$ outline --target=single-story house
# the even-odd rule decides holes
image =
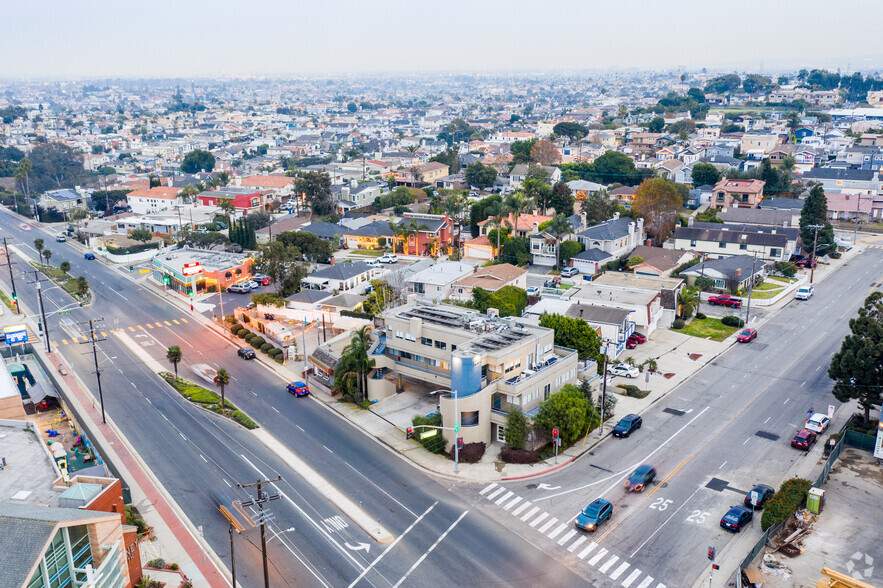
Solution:
[[[481,288],[489,292],[494,292],[506,286],[513,286],[523,289],[527,289],[527,270],[508,263],[505,263],[481,268],[476,265],[472,274],[466,276],[455,282],[451,298],[471,301],[473,288]]]
[[[302,282],[305,288],[340,292],[351,290],[362,292],[370,285],[370,280],[384,270],[372,267],[363,261],[340,263],[316,272],[303,279]]]
[[[692,287],[695,283],[697,278],[702,277],[714,280],[714,287],[720,290],[727,290],[733,292],[747,290],[753,275],[755,283],[762,280],[766,273],[766,263],[749,255],[734,255],[734,256],[717,259],[710,259],[700,263],[680,273],[683,278],[687,279],[688,285]]]
[[[639,258],[641,261],[634,264],[631,269],[635,274],[642,275],[669,277],[676,268],[696,257],[695,253],[686,250],[672,249],[642,245],[638,245],[629,257],[630,263]]]

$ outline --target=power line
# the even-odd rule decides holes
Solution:
[[[251,484],[236,484],[240,488],[256,487],[257,491],[257,498],[239,503],[243,507],[257,505],[259,510],[252,522],[260,524],[261,545],[263,562],[264,583],[265,588],[269,588],[269,579],[268,562],[266,546],[266,523],[274,517],[270,511],[265,512],[263,506],[267,502],[280,499],[280,495],[277,493],[265,495],[262,490],[263,485],[270,484],[281,480],[281,475],[269,480],[260,480]]]
[[[103,318],[98,319],[92,319],[79,323],[81,325],[88,323],[90,334],[90,340],[81,342],[81,344],[91,342],[96,376],[102,415],[102,423],[106,423],[105,413],[105,409],[103,401],[103,394],[100,375],[101,371],[98,364],[96,343],[106,340],[106,337],[96,338],[94,327],[94,323],[99,321],[104,322]]]

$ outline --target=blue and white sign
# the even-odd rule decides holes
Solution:
[[[13,344],[24,343],[28,341],[28,336],[27,329],[22,325],[17,326],[10,326],[3,329],[6,341],[7,344],[12,345]]]

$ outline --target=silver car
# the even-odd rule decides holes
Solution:
[[[626,364],[616,364],[608,367],[607,372],[614,376],[621,376],[629,378],[633,378],[638,376],[641,372],[636,367]]]

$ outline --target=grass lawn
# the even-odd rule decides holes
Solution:
[[[789,278],[781,276],[771,276],[766,279],[768,279],[782,283],[787,284],[791,284],[795,282],[796,280]]]
[[[770,299],[776,296],[784,290],[780,288],[781,289],[769,290],[761,290],[755,289],[751,294],[750,298],[755,300]]]
[[[379,257],[383,255],[386,251],[374,250],[353,250],[349,253],[352,255],[371,257]]]
[[[571,284],[567,284],[563,283],[559,285],[558,288],[562,290],[568,290],[572,288],[574,286]]]
[[[782,286],[775,284],[770,284],[765,282],[754,286],[753,291],[763,290],[771,290],[782,289]]]
[[[711,339],[719,342],[724,340],[739,329],[736,327],[730,327],[722,324],[719,319],[709,317],[704,319],[692,319],[680,332],[688,335],[705,339]]]
[[[175,378],[173,374],[163,371],[160,375],[183,396],[192,402],[199,404],[207,409],[232,419],[248,429],[255,429],[259,426],[234,406],[230,401],[225,398],[223,411],[220,406],[221,398],[219,394],[182,378]]]
[[[12,301],[1,291],[0,292],[0,299],[10,310],[14,310],[12,305]]]

